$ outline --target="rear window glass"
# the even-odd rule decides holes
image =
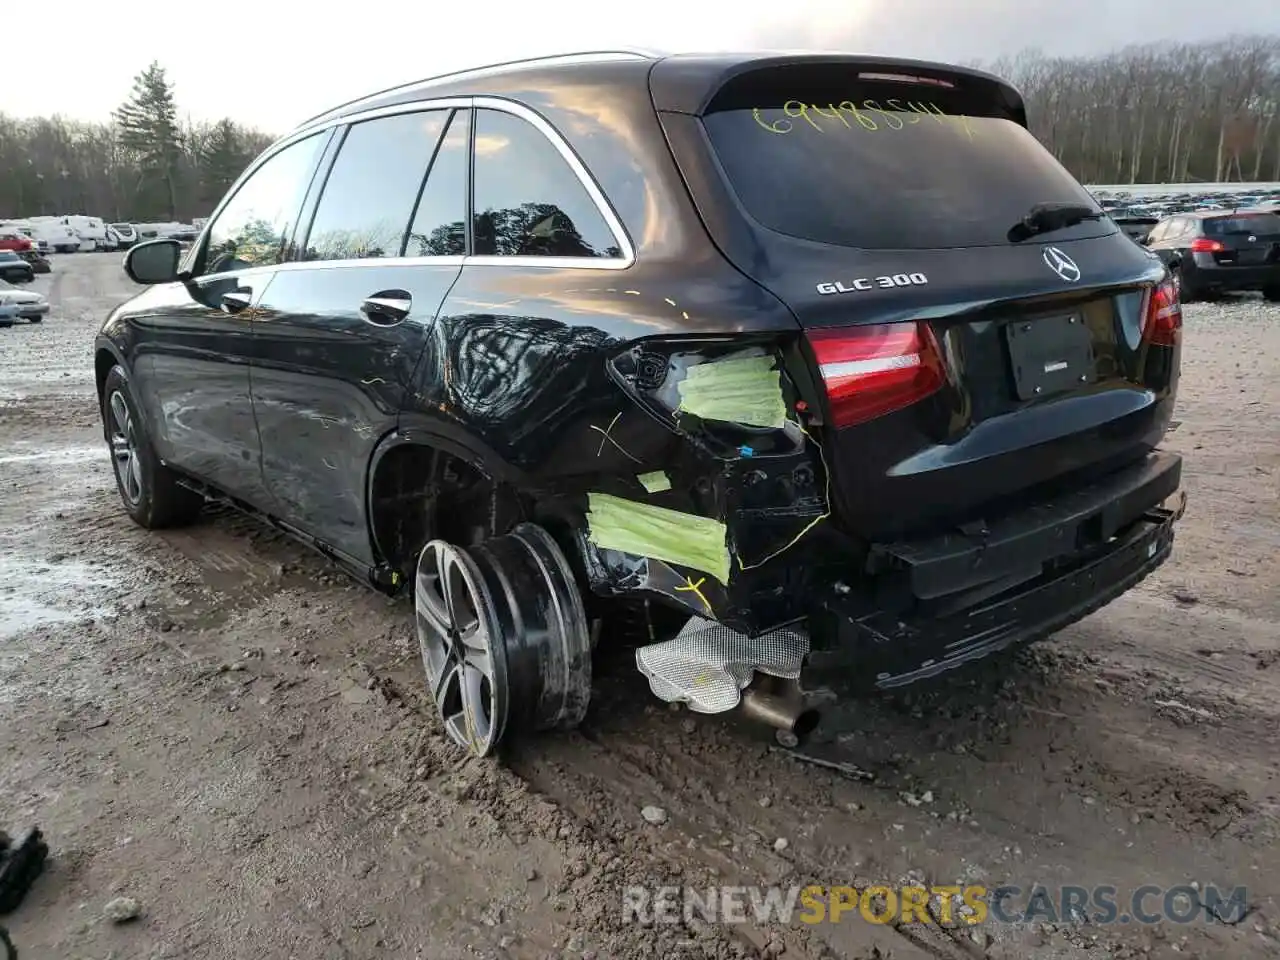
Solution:
[[[980,97],[933,82],[896,82],[859,79],[856,70],[843,70],[850,82],[834,81],[829,70],[820,82],[773,79],[763,94],[758,83],[719,97],[703,119],[712,147],[741,203],[754,220],[773,231],[823,243],[875,249],[964,247],[1009,243],[1008,230],[1040,202],[1077,203],[1099,210],[1092,197],[1023,126],[1010,118],[990,91]],[[1105,218],[1041,235],[1046,242],[1114,233]]]
[[[1280,215],[1265,213],[1217,218],[1209,218],[1204,221],[1204,228],[1206,236],[1222,236],[1238,234],[1251,235],[1280,235]]]

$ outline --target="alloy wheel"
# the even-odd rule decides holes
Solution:
[[[123,496],[130,506],[136,506],[143,496],[143,481],[134,428],[127,403],[121,391],[117,390],[110,395],[108,402],[110,413],[110,445],[115,473]]]
[[[464,550],[439,539],[429,542],[420,556],[415,587],[415,602],[418,639],[429,687],[449,737],[477,757],[491,754],[505,731],[507,716],[506,652],[492,599],[474,560]]]

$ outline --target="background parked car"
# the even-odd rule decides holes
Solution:
[[[116,236],[118,244],[120,249],[127,249],[137,242],[139,238],[137,232],[132,224],[123,222],[109,224],[109,228]]]
[[[49,260],[37,250],[33,249],[19,254],[32,268],[34,274],[47,274],[51,272],[52,268]]]
[[[18,231],[17,227],[0,227],[0,249],[14,252],[19,254],[33,249],[34,245],[32,240]]]
[[[101,249],[107,250],[114,249],[114,244],[108,240],[105,225],[100,218],[81,215],[66,215],[59,220],[62,224],[71,228],[81,242],[79,249],[86,252]]]
[[[43,238],[56,253],[70,253],[79,250],[81,245],[81,239],[71,227],[63,223],[57,217],[33,217],[26,220],[36,237]]]
[[[21,283],[30,282],[34,279],[34,268],[16,253],[9,250],[0,250],[0,279],[12,283],[17,282]]]
[[[1112,218],[1123,232],[1138,243],[1142,244],[1152,229],[1159,221],[1158,217],[1150,216],[1125,216],[1119,215]]]
[[[1200,211],[1181,213],[1163,220],[1151,230],[1145,245],[1174,269],[1180,283],[1182,300],[1205,299],[1226,292],[1260,290],[1269,301],[1280,301],[1280,212],[1269,210],[1243,210],[1239,211]]]
[[[40,293],[21,290],[4,281],[0,281],[0,309],[10,309],[17,317],[35,323],[41,322],[48,313],[50,306],[46,298]]]

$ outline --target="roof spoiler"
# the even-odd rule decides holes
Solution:
[[[650,85],[657,110],[702,116],[725,88],[751,74],[787,67],[828,67],[856,70],[860,78],[872,82],[900,79],[952,88],[977,88],[987,94],[1015,121],[1026,127],[1025,103],[1019,91],[1000,77],[977,69],[921,60],[827,53],[788,53],[760,56],[696,56],[674,55],[658,61],[651,72]]]

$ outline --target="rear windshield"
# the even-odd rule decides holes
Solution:
[[[1008,232],[1035,204],[1069,202],[1100,210],[1092,197],[1023,126],[1011,119],[988,91],[980,98],[935,82],[861,80],[855,69],[843,69],[848,81],[833,82],[829,70],[820,82],[770,83],[767,92],[739,90],[714,102],[703,121],[715,153],[743,207],[760,224],[780,233],[823,243],[874,249],[964,247],[1010,243]],[[1103,218],[1041,235],[1045,242],[1111,234],[1116,228]]]
[[[1240,234],[1249,235],[1280,235],[1280,215],[1264,213],[1225,217],[1207,218],[1204,222],[1204,231],[1207,236],[1223,236]]]

